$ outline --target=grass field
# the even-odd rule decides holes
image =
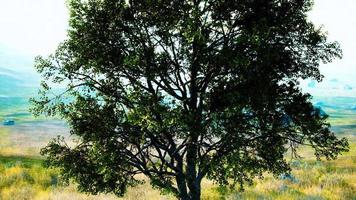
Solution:
[[[329,161],[315,161],[312,150],[304,147],[299,150],[304,159],[298,160],[290,160],[293,171],[290,176],[275,177],[266,173],[264,180],[256,179],[253,185],[246,187],[244,192],[219,187],[204,179],[202,186],[202,199],[206,200],[225,199],[229,200],[244,199],[258,200],[263,199],[307,199],[311,200],[328,199],[332,200],[337,199],[351,200],[356,199],[356,111],[350,110],[353,101],[340,99],[345,103],[338,107],[328,106],[333,104],[332,100],[324,101],[323,109],[331,116],[330,120],[333,130],[341,137],[349,137],[350,145],[350,151],[340,156],[337,160]],[[57,169],[49,169],[44,167],[42,158],[38,154],[40,147],[44,146],[48,140],[58,134],[68,136],[65,124],[59,121],[51,121],[33,120],[25,114],[21,115],[21,111],[16,111],[15,116],[20,121],[15,127],[0,127],[0,200],[108,200],[120,199],[110,194],[95,196],[79,193],[74,184],[67,185],[63,183]],[[143,200],[176,199],[171,196],[161,196],[159,192],[151,188],[148,182],[135,188],[130,188],[123,200]]]
[[[338,160],[332,161],[316,161],[313,159],[295,160],[291,163],[293,168],[292,175],[286,178],[276,177],[267,174],[263,180],[258,180],[251,186],[247,187],[244,192],[233,191],[215,186],[210,181],[204,181],[202,199],[208,200],[229,199],[314,199],[328,199],[332,200],[337,199],[356,199],[356,143],[352,143],[351,151],[341,156]],[[111,195],[90,196],[83,194],[77,192],[74,185],[63,185],[57,170],[43,167],[41,158],[34,156],[0,156],[0,199],[8,200],[29,199],[47,200],[52,199],[76,200],[87,199],[91,200],[98,199],[118,199]],[[136,188],[131,188],[128,192],[124,199],[128,199],[132,200],[141,199],[153,200],[160,199],[175,199],[172,197],[160,196],[159,192],[152,189],[147,183]],[[305,148],[303,155],[308,156],[311,152]]]
[[[302,148],[300,152],[304,159],[300,160],[292,160],[291,164],[293,168],[292,175],[288,177],[276,177],[266,174],[263,180],[256,179],[254,185],[246,187],[244,193],[237,190],[230,190],[216,186],[206,180],[203,183],[203,188],[202,199],[208,200],[229,199],[311,199],[315,200],[318,199],[356,199],[356,142],[352,140],[350,152],[346,153],[333,161],[316,161],[313,157],[311,149]],[[24,149],[16,149],[16,147],[9,147],[12,142],[6,142],[10,136],[4,129],[0,129],[0,152],[2,156],[0,156],[0,199],[9,200],[22,200],[29,199],[47,200],[51,199],[64,200],[71,200],[118,199],[111,195],[104,195],[94,196],[78,193],[74,185],[64,185],[61,180],[57,169],[48,169],[44,167],[42,158],[38,156],[37,151],[32,151]],[[130,200],[143,199],[151,200],[162,199],[174,199],[173,197],[165,196],[161,196],[158,191],[153,190],[147,182],[146,184],[130,189],[124,199]]]

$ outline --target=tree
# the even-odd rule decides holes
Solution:
[[[140,1],[130,0],[71,0],[69,4],[70,12],[70,26],[67,39],[60,45],[55,53],[48,57],[36,57],[36,67],[43,76],[41,96],[33,99],[35,114],[59,115],[69,123],[71,132],[79,142],[74,145],[67,145],[63,139],[55,139],[42,150],[51,165],[59,167],[66,179],[74,179],[79,185],[79,190],[91,193],[112,192],[119,196],[123,195],[127,188],[143,182],[135,175],[144,174],[155,188],[174,193],[180,200],[201,199],[201,181],[205,177],[221,185],[240,186],[267,171],[277,175],[291,170],[284,156],[290,148],[294,153],[298,145],[309,145],[315,149],[315,156],[334,160],[338,154],[349,149],[346,138],[339,139],[329,129],[326,115],[312,105],[310,95],[302,92],[299,84],[299,80],[310,78],[321,82],[322,78],[318,68],[321,62],[328,63],[333,59],[341,57],[341,51],[337,42],[328,42],[325,33],[308,21],[306,13],[312,8],[312,0],[243,0],[237,1],[197,0],[183,1],[161,0]],[[52,95],[50,86],[54,83],[68,85],[63,93]]]

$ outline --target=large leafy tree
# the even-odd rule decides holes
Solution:
[[[70,14],[70,26],[67,39],[60,45],[55,53],[48,57],[38,57],[36,66],[44,79],[41,96],[33,99],[35,106],[33,110],[36,114],[59,115],[68,121],[72,135],[76,136],[77,144],[68,146],[62,139],[55,139],[42,150],[51,164],[60,168],[64,176],[75,180],[82,191],[93,193],[108,192],[123,195],[127,188],[142,183],[135,175],[144,174],[155,188],[174,193],[181,199],[200,199],[202,178],[206,177],[221,185],[243,184],[266,171],[278,174],[291,170],[284,157],[289,148],[294,151],[300,143],[314,148],[316,156],[332,159],[349,147],[346,140],[337,138],[330,130],[325,115],[311,104],[310,95],[302,92],[298,80],[309,78],[320,81],[322,77],[318,68],[320,63],[327,63],[341,55],[339,44],[328,42],[325,33],[308,21],[306,13],[311,9],[313,1],[309,0],[153,0],[142,1],[130,0],[71,0],[69,4]],[[50,93],[52,83],[68,85],[63,93]]]

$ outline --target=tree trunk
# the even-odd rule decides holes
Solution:
[[[197,178],[196,177],[192,183],[184,178],[184,175],[181,176],[177,176],[176,179],[177,184],[179,193],[179,199],[182,200],[200,200],[201,194],[201,183],[200,179]],[[189,193],[188,191],[189,189]]]
[[[201,194],[201,181],[200,181],[197,179],[195,179],[193,183],[188,183],[189,191],[190,200],[200,200]]]
[[[178,174],[180,175],[176,176],[176,180],[178,188],[179,194],[179,199],[182,200],[190,200],[189,196],[188,195],[186,182],[185,178],[183,174]]]

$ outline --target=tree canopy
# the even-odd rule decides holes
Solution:
[[[200,199],[202,178],[207,178],[221,185],[245,184],[266,171],[276,174],[288,172],[290,167],[284,156],[288,150],[295,153],[298,145],[310,145],[318,158],[335,159],[338,154],[348,149],[347,139],[339,139],[330,130],[326,115],[312,105],[310,95],[302,92],[299,81],[308,78],[321,81],[323,77],[319,70],[319,65],[341,57],[339,43],[327,41],[326,33],[308,20],[307,13],[312,7],[313,0],[150,0],[145,1],[127,0],[70,0],[69,4],[70,14],[68,37],[50,57],[36,57],[36,68],[44,76],[40,96],[32,99],[35,105],[32,110],[36,114],[58,115],[69,122],[71,134],[76,137],[77,143],[68,146],[63,139],[56,138],[41,151],[52,165],[60,168],[65,178],[71,178],[77,182],[81,191],[92,193],[109,192],[122,196],[127,189],[143,182],[136,176],[143,173],[155,188],[174,193],[180,199]],[[67,86],[66,90],[60,93],[51,92],[53,83]]]

